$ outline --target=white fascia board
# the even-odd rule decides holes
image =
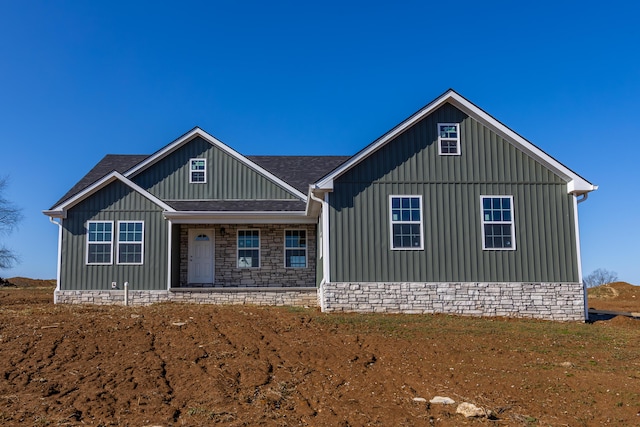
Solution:
[[[113,171],[79,193],[49,211],[44,211],[45,215],[49,212],[61,213],[66,217],[66,211],[108,185],[116,181],[120,181],[151,201],[166,211],[174,211],[174,209],[163,201],[136,184],[121,174],[115,171]]]
[[[333,183],[335,179],[406,130],[447,102],[450,103],[481,123],[495,131],[509,142],[532,157],[567,181],[567,192],[571,194],[581,194],[596,190],[598,187],[592,184],[530,142],[525,139],[507,127],[490,115],[451,89],[417,112],[355,155],[340,167],[317,182],[315,188],[333,191]]]
[[[243,155],[228,146],[213,136],[198,127],[197,127],[177,139],[139,164],[124,173],[125,176],[130,177],[144,170],[191,140],[199,136],[208,142],[260,174],[279,185],[306,202],[306,195],[265,169],[253,162]]]
[[[490,128],[509,142],[536,160],[567,181],[567,192],[571,194],[580,194],[596,190],[598,187],[592,184],[541,149],[518,134],[472,103],[453,91],[447,100],[453,105],[465,112],[484,125]]]
[[[234,212],[190,211],[175,211],[164,213],[164,217],[169,220],[174,224],[313,224],[317,222],[315,218],[307,216],[304,211],[288,212],[248,212],[244,211]]]

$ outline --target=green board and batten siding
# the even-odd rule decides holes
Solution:
[[[566,182],[491,130],[449,104],[445,104],[336,179],[330,198],[331,282],[578,282],[578,276],[573,197],[567,193]],[[480,195],[512,195],[514,200],[516,251],[482,250]],[[389,195],[421,195],[423,199],[423,218],[424,250],[390,251]],[[460,123],[461,156],[438,156],[437,123]]]
[[[62,265],[60,281],[61,290],[111,290],[111,282],[116,281],[121,289],[125,281],[129,282],[131,290],[161,290],[167,288],[167,244],[168,226],[162,215],[163,210],[151,201],[117,180],[70,209],[63,223],[62,242],[62,256],[65,261]],[[117,227],[118,221],[144,221],[144,263],[140,265],[118,265],[116,261]],[[112,265],[86,265],[86,221],[113,221],[114,232]]]
[[[133,181],[153,194],[163,200],[230,200],[245,199],[294,200],[299,198],[224,151],[206,141],[200,137],[196,137],[157,162],[152,166],[133,177]],[[200,184],[189,183],[189,161],[193,158],[204,158],[207,162],[207,182]]]

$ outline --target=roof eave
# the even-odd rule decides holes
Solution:
[[[62,219],[66,219],[67,215],[67,211],[65,210],[43,210],[42,213],[47,216],[53,219],[56,218]]]
[[[574,195],[582,195],[598,189],[598,185],[594,185],[583,179],[575,179],[567,183],[567,193]]]

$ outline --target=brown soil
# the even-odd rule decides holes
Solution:
[[[627,312],[640,312],[640,286],[635,286],[625,282],[616,282],[592,288],[588,290],[589,300],[589,307],[600,310],[618,311]]]
[[[243,426],[433,426],[487,425],[510,426],[559,426],[640,425],[640,321],[621,317],[589,324],[506,319],[483,319],[448,316],[323,314],[314,309],[163,304],[146,307],[53,306],[51,287],[0,288],[0,425],[67,425],[180,426],[208,425]],[[494,418],[467,419],[455,413],[457,404],[446,406],[427,403],[436,395],[476,404],[493,412]],[[598,306],[600,298],[589,303]]]

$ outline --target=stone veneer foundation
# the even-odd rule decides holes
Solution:
[[[577,283],[324,283],[319,290],[313,287],[227,288],[180,288],[169,291],[152,291],[130,290],[128,297],[129,305],[147,305],[155,303],[170,302],[208,304],[245,304],[287,306],[321,306],[323,312],[338,312],[431,314],[435,313],[474,316],[496,316],[532,318],[561,321],[585,321],[584,287]],[[82,291],[55,291],[55,303],[72,304],[124,304],[124,290]]]
[[[269,288],[268,290],[255,288],[232,289],[224,288],[194,289],[181,289],[169,291],[151,290],[129,290],[128,295],[128,305],[139,306],[165,302],[208,304],[245,304],[283,306],[318,306],[317,288],[289,288]],[[109,305],[124,305],[124,290],[79,291],[61,290],[55,292],[55,302],[62,304],[86,304]]]
[[[323,312],[346,312],[411,313],[415,314],[430,313],[437,313],[476,316],[500,316],[533,318],[563,321],[586,321],[584,293],[584,287],[578,283],[323,283],[319,291],[321,307]]]

